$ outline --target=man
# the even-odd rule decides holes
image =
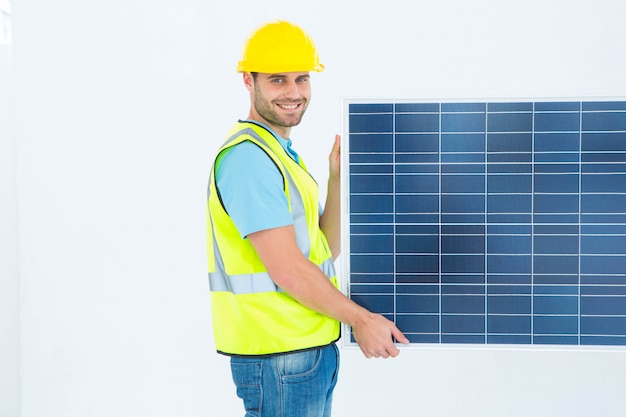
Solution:
[[[215,339],[218,352],[231,356],[231,368],[238,396],[242,398],[248,416],[283,417],[324,417],[330,415],[331,402],[338,371],[338,353],[335,343],[340,337],[340,321],[349,324],[365,357],[395,357],[400,353],[393,341],[409,342],[391,321],[356,304],[339,291],[333,263],[340,251],[340,139],[337,135],[329,158],[330,170],[326,202],[322,211],[319,205],[317,184],[307,171],[303,159],[291,148],[290,129],[299,124],[311,98],[310,71],[323,71],[314,44],[303,30],[289,22],[277,21],[264,25],[251,35],[244,48],[237,70],[243,74],[243,82],[249,92],[251,105],[247,120],[236,123],[218,152],[211,174],[208,195],[208,245],[212,311]]]

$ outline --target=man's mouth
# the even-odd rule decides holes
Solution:
[[[300,104],[298,103],[296,104],[277,104],[278,107],[285,110],[293,110],[299,107]]]

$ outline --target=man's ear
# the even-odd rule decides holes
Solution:
[[[248,90],[248,91],[252,92],[254,89],[254,78],[250,72],[244,72],[243,75],[243,80],[244,84]]]

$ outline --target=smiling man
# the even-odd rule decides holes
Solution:
[[[231,368],[238,395],[243,401],[247,416],[284,417],[329,417],[339,366],[339,354],[335,342],[340,338],[340,321],[349,324],[365,357],[395,357],[400,353],[393,340],[409,343],[402,332],[390,321],[359,306],[340,292],[333,262],[340,253],[340,137],[336,136],[329,158],[328,191],[324,208],[320,208],[317,184],[307,170],[303,160],[291,146],[291,128],[299,124],[311,99],[310,71],[323,71],[314,43],[302,29],[288,22],[279,21],[266,24],[253,33],[244,47],[237,71],[243,73],[243,82],[250,95],[250,111],[247,119],[237,122],[218,151],[211,173],[208,192],[207,239],[213,325],[217,351],[231,357]]]

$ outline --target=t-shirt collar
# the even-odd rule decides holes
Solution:
[[[292,139],[286,139],[277,134],[275,131],[265,124],[261,122],[254,120],[255,121],[249,120],[245,120],[248,122],[254,123],[259,125],[263,127],[267,130],[278,140],[281,145],[286,151],[295,161],[299,163],[299,156],[296,151],[291,148],[292,143]]]

